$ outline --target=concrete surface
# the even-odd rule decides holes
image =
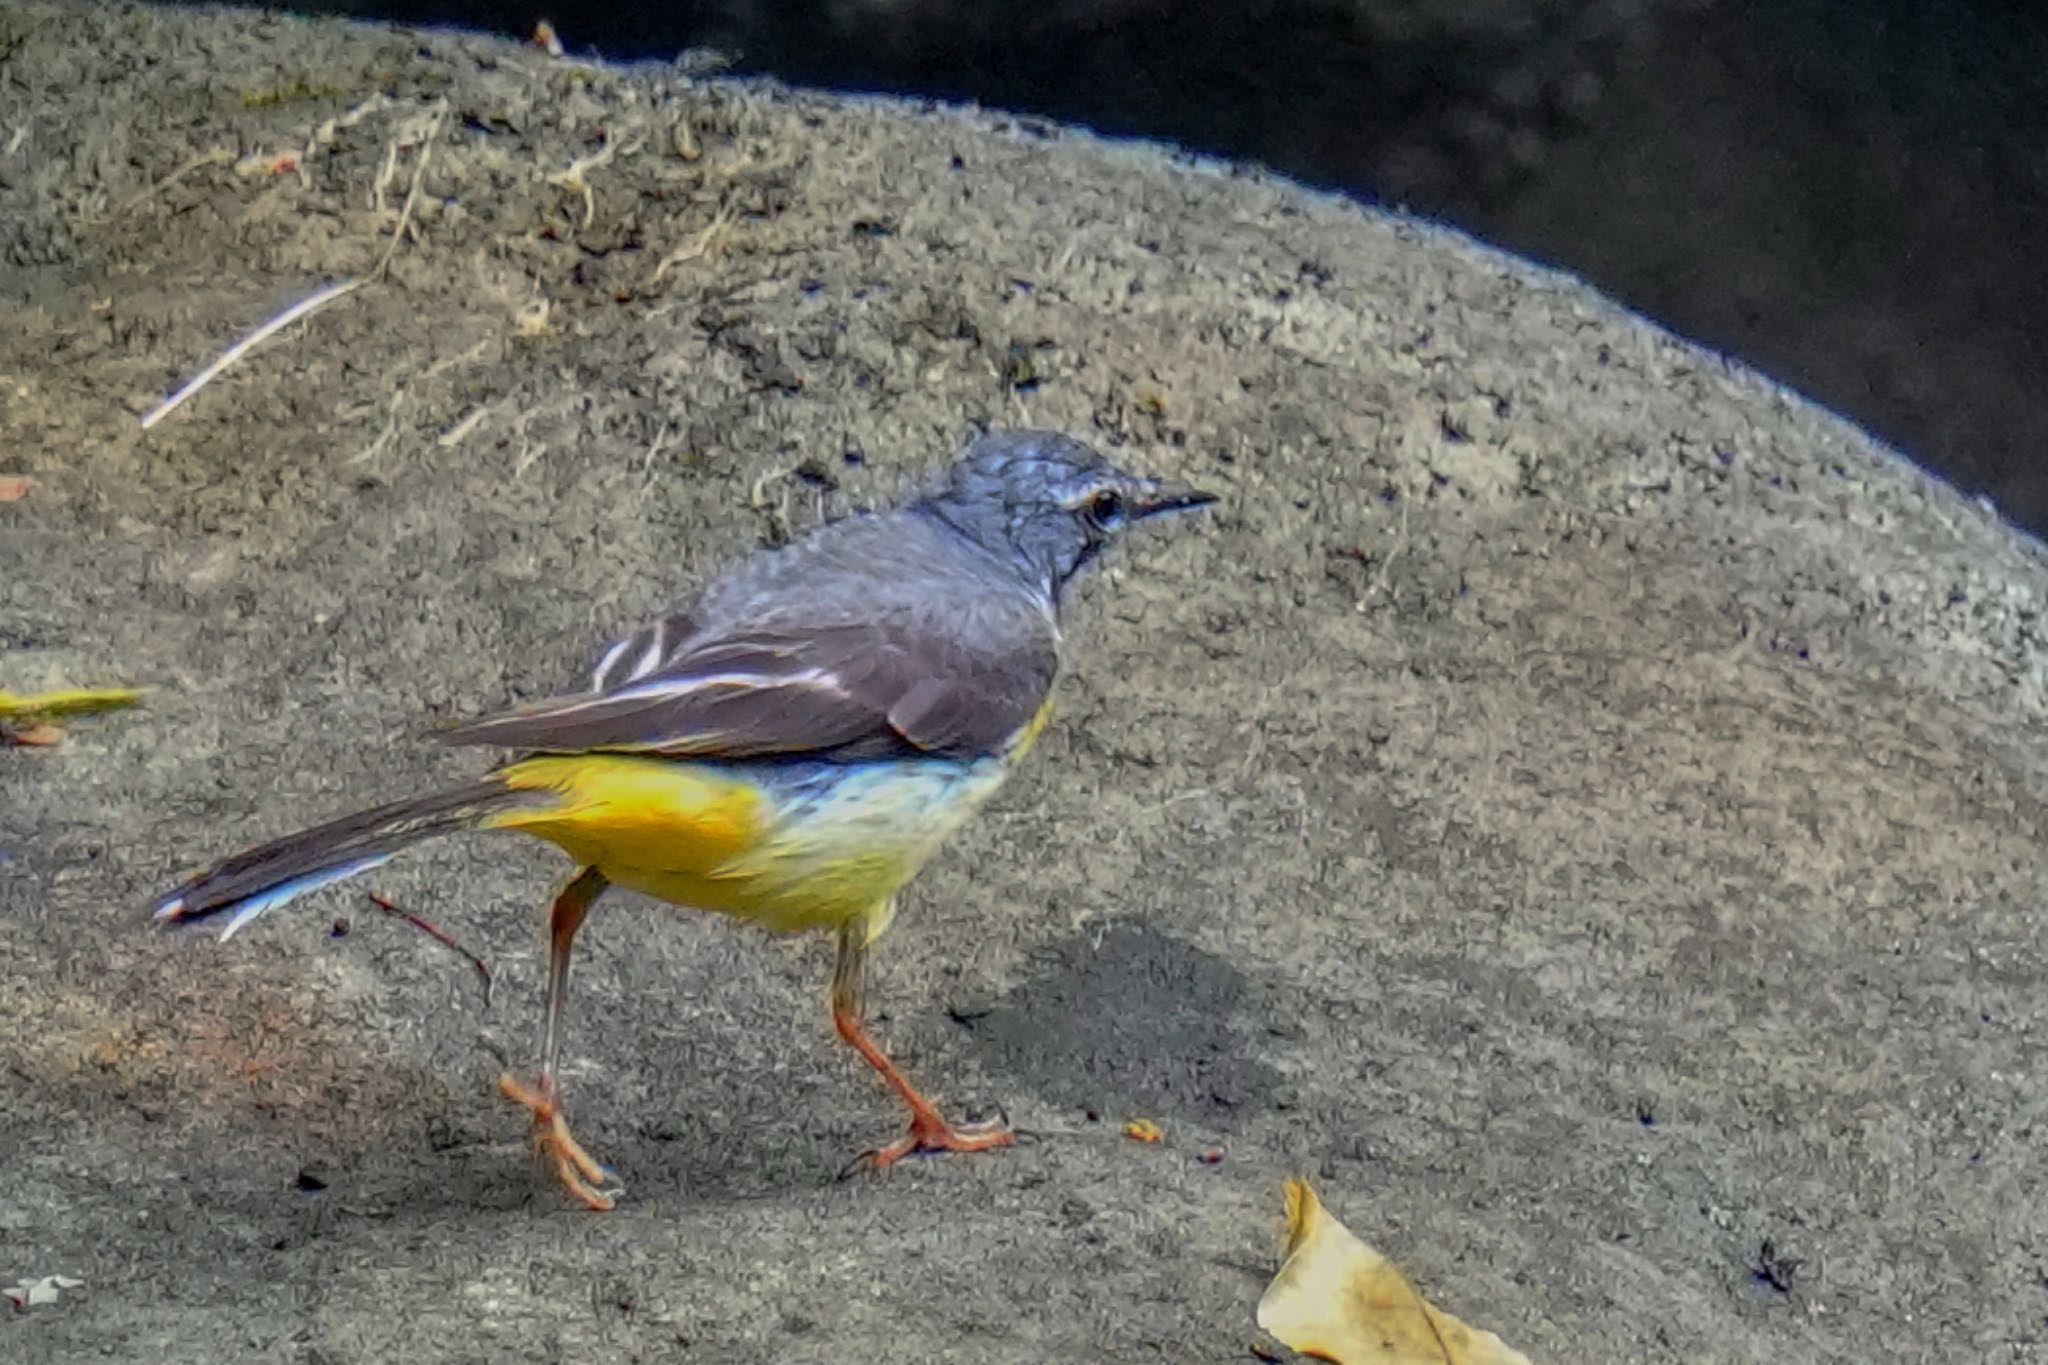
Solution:
[[[0,6],[0,469],[35,483],[0,513],[0,679],[9,687],[134,681],[154,688],[146,710],[81,723],[59,748],[0,751],[0,1278],[66,1273],[87,1285],[0,1323],[0,1359],[233,1360],[1238,1361],[1278,1249],[1281,1178],[1299,1174],[1445,1307],[1547,1362],[2044,1359],[2043,807],[2044,567],[2038,549],[1794,396],[1654,331],[1578,286],[1442,233],[1263,179],[991,117],[568,65],[484,40],[252,17]],[[825,943],[774,940],[623,897],[585,935],[566,1077],[580,1133],[629,1183],[618,1213],[585,1215],[538,1177],[491,1077],[529,1056],[538,1014],[537,916],[560,865],[546,850],[478,836],[392,865],[369,886],[453,929],[500,969],[488,1009],[461,961],[338,889],[226,945],[151,932],[145,899],[186,867],[261,836],[456,775],[474,758],[419,743],[424,725],[552,690],[712,564],[929,465],[981,420],[1065,427],[1228,496],[1208,531],[1128,556],[1085,613],[1078,670],[1030,768],[917,887],[877,960],[878,1026],[908,1068],[961,1111],[1005,1107],[1035,1143],[839,1182],[843,1162],[898,1121],[824,1019]],[[390,271],[271,340],[148,433],[137,415],[242,333],[327,279],[373,276],[405,221]],[[1116,1135],[1136,1115],[1167,1128],[1156,1148]]]
[[[971,100],[1115,133],[1163,138],[1453,223],[1493,243],[1570,270],[1681,334],[1735,354],[1892,441],[1966,490],[1991,496],[2014,523],[2048,533],[2048,277],[2048,6],[1998,0],[1436,0],[1020,0],[583,0],[572,9],[541,0],[299,0],[294,8],[402,23],[449,23],[525,37],[549,14],[572,53],[631,59],[711,46],[748,71],[811,86]]]

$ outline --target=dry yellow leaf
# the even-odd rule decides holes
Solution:
[[[1474,1329],[1424,1301],[1393,1262],[1361,1241],[1326,1211],[1306,1181],[1288,1181],[1286,1187],[1289,1236],[1287,1259],[1258,1305],[1257,1325],[1297,1352],[1344,1365],[1531,1365],[1527,1357],[1508,1347],[1495,1334]]]
[[[1150,1119],[1138,1118],[1124,1124],[1122,1130],[1124,1136],[1133,1140],[1150,1144],[1162,1143],[1165,1135],[1160,1125]]]

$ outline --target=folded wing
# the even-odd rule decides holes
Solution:
[[[439,735],[445,743],[491,745],[541,752],[623,751],[686,757],[871,756],[913,752],[966,759],[999,750],[1029,723],[1045,699],[1057,668],[1057,631],[1042,612],[1022,603],[977,603],[971,611],[948,613],[956,629],[942,632],[909,615],[854,623],[824,624],[795,617],[707,638],[689,638],[674,621],[630,637],[600,663],[594,692],[558,698],[468,723]],[[669,654],[644,668],[663,646]]]

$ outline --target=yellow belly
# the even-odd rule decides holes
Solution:
[[[548,804],[501,813],[487,823],[544,838],[616,883],[672,903],[730,914],[781,931],[833,927],[878,910],[912,879],[945,838],[997,790],[1028,738],[1004,755],[966,763],[932,758],[854,763],[719,764],[617,754],[550,756],[522,760],[501,772],[508,786],[555,794]]]

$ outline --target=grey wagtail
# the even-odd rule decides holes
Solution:
[[[1083,443],[1055,433],[991,433],[973,442],[927,490],[889,510],[833,520],[784,548],[757,553],[706,586],[692,603],[605,650],[587,690],[463,724],[438,735],[451,744],[502,746],[519,754],[471,784],[375,808],[247,850],[192,878],[155,904],[161,922],[226,916],[224,938],[294,897],[373,868],[407,845],[463,829],[510,829],[557,844],[579,867],[552,902],[547,1000],[538,1074],[531,1084],[503,1075],[500,1089],[531,1111],[536,1142],[570,1193],[595,1210],[610,1208],[617,1187],[570,1133],[555,1080],[573,939],[596,899],[614,883],[676,905],[726,913],[780,931],[835,929],[838,942],[830,999],[836,1029],[910,1108],[909,1131],[865,1157],[876,1168],[914,1152],[973,1151],[1013,1141],[1002,1125],[952,1125],[895,1067],[862,1025],[862,980],[867,949],[892,921],[897,896],[944,840],[996,791],[1046,723],[1061,651],[1060,606],[1083,571],[1136,524],[1213,502],[1213,496],[1125,473]]]

